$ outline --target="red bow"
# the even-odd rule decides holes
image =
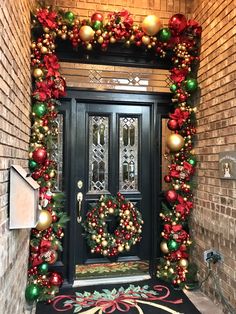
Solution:
[[[180,247],[177,251],[173,252],[170,253],[170,257],[169,255],[171,261],[175,261],[180,259],[183,258],[188,258],[189,254],[184,251],[186,250],[184,250]]]
[[[47,27],[51,29],[55,29],[57,26],[58,25],[56,21],[57,15],[57,13],[55,12],[50,12],[46,9],[40,9],[37,14],[37,17],[40,23],[45,27]]]
[[[52,80],[48,80],[46,81],[40,82],[36,82],[36,88],[34,92],[33,91],[33,96],[37,99],[41,101],[44,101],[49,99],[50,97],[51,99],[51,91],[53,84],[54,84]]]
[[[177,82],[175,83],[180,83],[184,80],[185,80],[186,77],[188,73],[188,69],[179,69],[175,68],[170,71],[171,73],[170,77],[172,81]]]
[[[189,234],[184,230],[183,229],[182,230],[183,226],[179,224],[178,225],[174,225],[166,224],[164,226],[164,233],[163,237],[168,240],[172,233],[173,238],[178,242],[181,242],[189,238]]]
[[[177,121],[180,128],[181,126],[182,128],[182,126],[187,119],[189,118],[190,114],[188,111],[183,111],[178,108],[176,108],[174,112],[174,113],[169,115],[170,118]]]
[[[175,210],[177,212],[181,214],[182,218],[183,218],[188,215],[189,215],[191,208],[192,210],[193,204],[191,201],[184,201],[183,197],[179,195],[178,195],[177,199],[179,203],[179,204],[176,205]]]

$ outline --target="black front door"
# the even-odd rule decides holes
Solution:
[[[64,166],[63,173],[64,189],[67,197],[66,206],[70,216],[70,222],[65,234],[64,249],[62,259],[65,276],[71,284],[75,277],[75,265],[110,261],[106,257],[91,253],[84,236],[84,230],[77,218],[81,216],[83,222],[86,218],[87,211],[102,195],[109,194],[115,196],[117,192],[121,192],[126,198],[135,204],[142,214],[144,222],[141,242],[133,246],[130,251],[119,255],[118,261],[137,260],[154,260],[157,254],[158,242],[157,236],[158,230],[157,211],[160,186],[160,149],[159,145],[161,118],[167,111],[167,100],[165,96],[157,96],[149,94],[128,94],[101,92],[89,92],[72,90],[68,92],[68,98],[63,100],[60,112],[64,118],[63,136],[64,140]],[[112,224],[116,224],[113,218],[106,222],[113,231]]]
[[[75,168],[77,191],[77,215],[81,215],[82,221],[86,218],[86,213],[103,194],[115,195],[119,191],[128,199],[134,203],[142,213],[145,223],[143,229],[141,243],[137,244],[127,253],[120,254],[120,258],[125,257],[128,259],[148,259],[150,255],[150,198],[150,106],[134,105],[120,102],[106,103],[105,100],[101,103],[94,103],[91,101],[87,103],[76,102],[75,106],[76,126],[75,131],[76,142],[74,155],[76,156]],[[83,235],[84,231],[82,225],[77,223],[77,229],[76,233],[78,249],[76,252],[76,263],[81,264],[101,261],[105,259],[97,254],[91,254]],[[108,223],[111,230],[117,222],[110,217]],[[81,205],[79,204],[81,196],[84,196]]]

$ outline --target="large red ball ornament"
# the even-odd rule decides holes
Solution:
[[[179,125],[177,120],[172,119],[168,121],[167,125],[170,130],[174,131],[178,129],[179,129]]]
[[[179,33],[183,31],[186,27],[187,25],[187,21],[186,17],[182,14],[176,14],[172,16],[169,22],[169,28],[174,32]]]
[[[167,183],[170,183],[172,180],[171,176],[167,175],[164,177],[164,181]]]
[[[94,13],[91,17],[91,22],[93,23],[97,21],[98,21],[102,22],[103,20],[103,15],[101,13],[98,12]]]
[[[168,202],[172,202],[171,203],[176,201],[177,199],[178,194],[177,193],[175,190],[168,190],[165,194],[166,199]]]
[[[46,149],[42,148],[40,148],[36,149],[33,153],[33,156],[32,156],[35,161],[40,164],[41,164],[45,161],[47,157],[47,153]]]
[[[56,286],[61,286],[62,282],[63,284],[63,280],[61,276],[62,275],[60,275],[57,273],[56,272],[52,272],[50,277],[49,280],[50,284]]]

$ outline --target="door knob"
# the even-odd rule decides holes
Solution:
[[[77,183],[78,188],[81,189],[82,189],[83,185],[83,181],[81,180],[80,179]]]
[[[81,210],[83,197],[83,193],[81,192],[80,191],[77,195],[78,206],[78,210],[77,221],[79,223],[81,223],[82,219],[81,214]]]

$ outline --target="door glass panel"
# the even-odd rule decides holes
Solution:
[[[120,137],[119,144],[120,142],[119,153],[120,151],[119,157],[120,161],[119,162],[119,191],[138,191],[138,153],[139,131],[138,118],[129,117],[120,117],[119,121]]]
[[[89,192],[95,193],[106,192],[108,189],[108,167],[109,145],[109,118],[101,116],[90,116],[89,119]]]
[[[51,144],[52,146],[52,153],[51,158],[56,161],[57,166],[56,173],[53,170],[51,173],[51,177],[52,175],[55,179],[55,185],[54,190],[57,191],[62,191],[63,189],[63,138],[64,119],[63,114],[58,114],[58,115],[55,121],[55,129],[56,127],[58,131],[57,133],[57,137],[53,140]]]

